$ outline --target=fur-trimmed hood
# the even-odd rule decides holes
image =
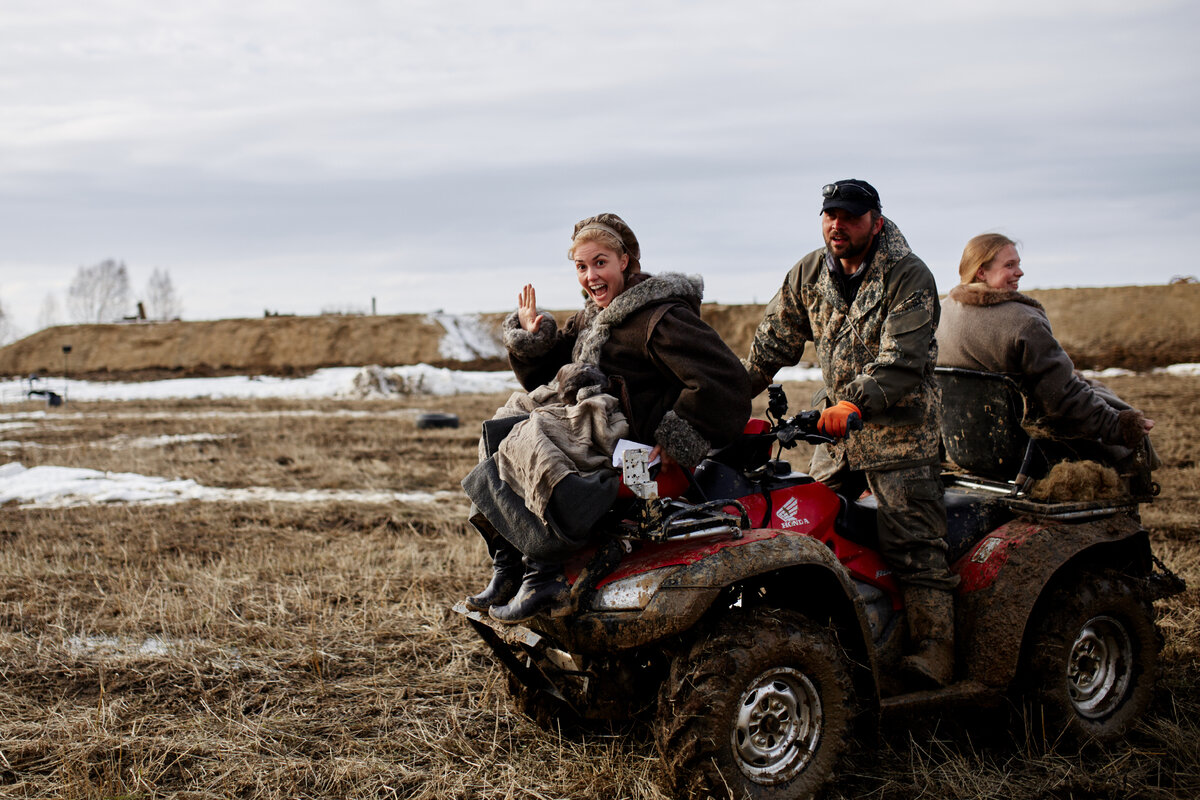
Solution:
[[[591,298],[587,299],[581,320],[581,329],[573,350],[573,360],[581,363],[598,364],[602,347],[608,340],[611,330],[619,325],[632,314],[648,305],[671,299],[676,299],[687,303],[699,314],[704,285],[701,276],[667,272],[655,275],[631,275],[626,289],[616,296],[606,308],[600,309]]]
[[[994,289],[981,282],[974,282],[969,284],[959,284],[952,288],[949,294],[950,299],[965,305],[985,307],[997,305],[1008,302],[1017,302],[1033,307],[1044,312],[1044,308],[1040,302],[1033,298],[1014,290],[1002,289]]]

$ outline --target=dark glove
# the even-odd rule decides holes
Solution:
[[[858,407],[848,401],[843,400],[834,405],[823,410],[817,424],[817,428],[819,432],[838,438],[846,437],[848,430],[856,430],[861,428],[861,413]]]

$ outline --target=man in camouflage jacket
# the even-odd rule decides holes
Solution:
[[[940,393],[933,375],[938,353],[934,335],[941,309],[930,269],[912,252],[896,224],[882,216],[878,194],[867,182],[846,179],[823,188],[822,229],[826,246],[805,256],[792,268],[766,309],[745,362],[755,396],[764,389],[780,368],[798,363],[806,341],[814,342],[825,385],[813,402],[823,409],[820,430],[845,436],[849,414],[858,413],[864,426],[837,443],[820,447],[812,460],[811,474],[853,500],[868,487],[878,503],[879,550],[903,588],[908,615],[909,643],[904,672],[915,682],[928,686],[948,684],[953,674],[953,594],[957,579],[948,569],[945,542],[946,520],[939,466]]]

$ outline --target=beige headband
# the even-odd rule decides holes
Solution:
[[[614,236],[621,244],[622,249],[627,249],[622,235],[615,229],[609,226],[599,222],[591,222],[581,228],[575,235],[573,240],[586,230],[594,229],[606,232]]]

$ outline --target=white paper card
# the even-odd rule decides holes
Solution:
[[[623,455],[626,450],[633,448],[638,448],[646,450],[648,452],[654,448],[650,445],[644,444],[625,439],[620,439],[617,443],[614,450],[612,461],[613,466],[617,468],[622,468],[624,460]],[[654,456],[656,457],[648,463],[646,467],[651,467],[659,463],[662,459],[658,456]]]

